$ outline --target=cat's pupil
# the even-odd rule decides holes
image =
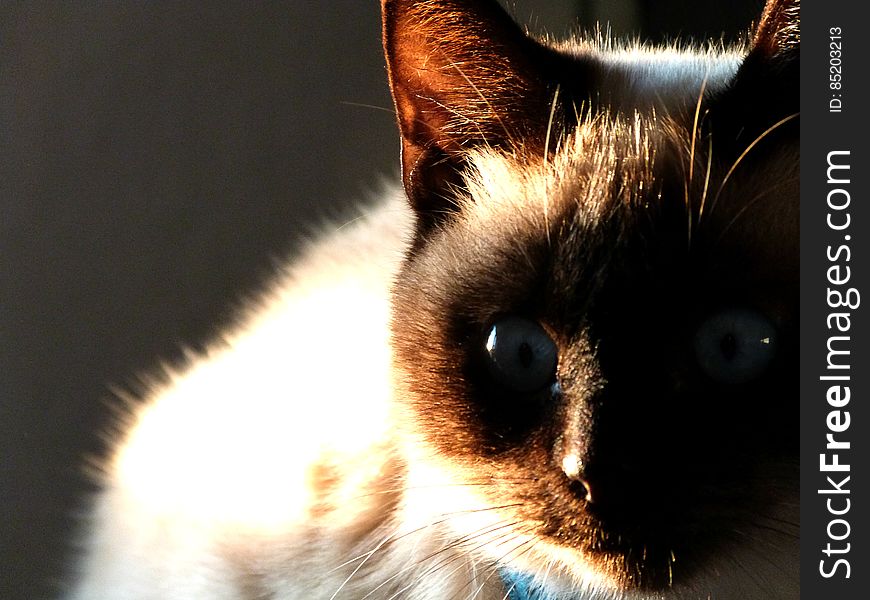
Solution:
[[[727,384],[740,384],[749,382],[761,376],[769,367],[776,353],[777,343],[777,332],[769,319],[758,311],[734,308],[722,310],[712,315],[697,328],[694,343],[695,355],[701,369],[714,381]]]
[[[720,342],[720,347],[723,357],[728,361],[732,361],[737,354],[738,345],[735,336],[731,333],[729,333],[724,336]]]
[[[526,369],[527,369],[531,366],[534,359],[534,352],[530,345],[526,342],[522,342],[519,347],[518,352],[518,356],[520,364]]]
[[[554,381],[558,354],[556,345],[541,325],[533,320],[514,316],[509,316],[498,320],[491,326],[485,337],[484,344],[488,368],[487,373],[491,380],[504,390],[521,394],[533,393],[545,388]]]

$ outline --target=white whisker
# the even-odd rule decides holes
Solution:
[[[549,146],[554,118],[560,90],[560,86],[557,85],[551,105],[547,125],[544,149],[544,165],[546,166],[549,161]],[[549,186],[546,186],[544,192],[544,211],[545,229],[548,246],[551,246],[549,218],[549,205],[550,201],[549,192]]]

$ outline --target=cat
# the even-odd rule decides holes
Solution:
[[[82,559],[67,598],[611,600],[798,598],[798,407],[797,403],[799,0],[770,0],[748,41],[732,48],[618,45],[597,35],[558,43],[528,37],[494,1],[384,0],[382,6],[387,67],[401,134],[402,189],[387,191],[377,205],[313,243],[239,325],[183,368],[156,375],[148,398],[130,402],[82,536]]]

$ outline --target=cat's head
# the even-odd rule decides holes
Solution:
[[[540,572],[547,563],[585,585],[644,590],[686,589],[701,595],[727,569],[760,575],[741,563],[741,548],[757,548],[746,560],[764,561],[767,543],[790,576],[796,576],[798,261],[798,1],[771,0],[747,46],[733,51],[613,48],[596,40],[549,46],[525,35],[494,1],[425,0],[384,2],[385,49],[402,136],[403,185],[417,216],[416,236],[395,286],[393,337],[399,383],[419,460],[452,483],[434,495],[474,498],[467,510],[490,510],[516,547],[490,541],[480,550],[494,561]]]

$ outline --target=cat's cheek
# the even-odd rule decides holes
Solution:
[[[426,443],[417,439],[409,449],[408,484],[403,505],[405,527],[410,531],[421,529],[442,536],[448,545],[457,544],[485,565],[495,565],[512,572],[545,574],[549,589],[556,590],[584,589],[604,593],[615,593],[622,589],[618,576],[598,559],[570,546],[555,544],[541,534],[546,526],[541,520],[529,514],[542,500],[525,498],[520,487],[514,494],[505,491],[504,482],[498,483],[488,470],[469,461],[462,465],[433,450],[426,451]]]
[[[457,467],[440,458],[437,452],[426,453],[424,444],[417,443],[411,451],[402,520],[406,529],[427,531],[426,536],[440,538],[445,547],[456,547],[471,558],[474,564],[481,564],[492,575],[491,566],[534,544],[535,538],[522,530],[521,521],[512,509],[515,502],[507,499],[503,502],[494,504],[488,501],[483,490],[487,484],[479,478],[461,479]],[[505,591],[499,588],[493,598],[503,597]],[[524,561],[520,567],[524,569],[532,565]],[[498,577],[491,577],[496,584]]]

